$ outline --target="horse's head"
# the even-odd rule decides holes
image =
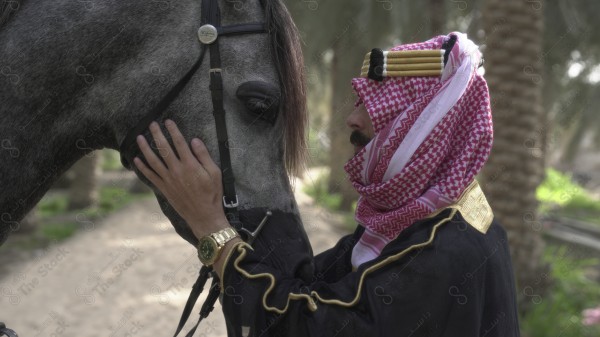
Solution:
[[[10,232],[17,230],[21,219],[41,198],[55,180],[83,155],[104,147],[118,149],[123,140],[180,80],[198,59],[201,49],[197,31],[201,24],[201,2],[196,0],[178,1],[131,2],[111,0],[102,2],[24,1],[14,8],[10,5],[0,7],[0,54],[4,56],[0,62],[0,131],[2,143],[0,149],[0,185],[4,187],[0,199],[0,245]],[[266,33],[225,36],[218,39],[221,63],[229,147],[241,209],[264,206],[293,212],[295,205],[286,172],[297,169],[304,147],[305,112],[302,56],[296,30],[289,14],[279,0],[255,0],[241,1],[219,0],[222,26],[261,22],[266,24]],[[210,51],[207,51],[202,65],[168,107],[156,119],[170,118],[176,121],[188,140],[198,137],[205,141],[213,158],[219,163],[209,81]],[[162,209],[182,236],[189,241],[195,241],[183,220],[170,208],[162,196],[155,190]],[[133,148],[122,152],[123,160],[127,165],[138,152]],[[150,138],[145,124],[139,132]]]
[[[288,173],[294,173],[300,164],[304,148],[304,130],[306,123],[302,58],[298,36],[294,25],[285,7],[278,0],[252,1],[219,1],[222,27],[244,24],[264,23],[265,31],[219,36],[216,42],[220,52],[221,74],[223,86],[223,98],[228,136],[227,147],[231,155],[231,160],[240,209],[263,207],[297,213],[296,206],[289,186]],[[158,120],[168,117],[176,121],[188,141],[197,136],[206,143],[213,158],[219,163],[219,154],[217,142],[217,128],[213,114],[214,106],[209,88],[209,70],[213,61],[209,45],[205,44],[206,53],[199,69],[181,91],[178,98],[163,112]],[[153,188],[163,210],[182,237],[193,243],[195,239],[183,220],[170,206],[158,190]],[[114,126],[119,130],[118,137],[130,143],[122,147],[122,158],[124,165],[130,167],[132,156],[140,154],[132,138],[137,132],[119,125]],[[201,54],[201,44],[196,36],[189,34],[187,43],[181,47],[197,59]],[[194,62],[178,66],[177,72],[181,78]],[[150,141],[151,137],[147,129],[147,121],[143,121],[138,128]],[[140,172],[136,172],[141,179],[150,184]],[[144,111],[135,111],[139,119]],[[153,43],[162,44],[162,40],[158,39]],[[161,144],[154,144],[157,151]],[[171,88],[177,82],[171,81]]]

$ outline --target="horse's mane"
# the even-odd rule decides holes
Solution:
[[[307,125],[306,94],[306,87],[304,73],[304,63],[299,34],[290,14],[280,0],[262,0],[265,11],[265,17],[271,40],[271,49],[282,89],[281,105],[280,109],[283,117],[278,119],[278,123],[282,123],[284,155],[286,168],[289,174],[297,175],[302,171],[307,152],[305,132]]]
[[[20,7],[22,4],[24,0],[15,0],[13,1],[3,1],[0,5],[0,30],[6,24],[11,16],[12,13],[17,11]]]

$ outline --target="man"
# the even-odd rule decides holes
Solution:
[[[365,57],[361,77],[351,81],[358,96],[356,108],[347,120],[356,155],[344,166],[352,183],[360,195],[355,217],[360,225],[353,234],[343,238],[332,248],[307,262],[315,269],[298,271],[297,277],[282,276],[277,264],[266,262],[265,246],[252,248],[233,234],[219,207],[221,198],[220,172],[201,142],[192,140],[192,150],[205,171],[198,194],[173,206],[181,213],[193,212],[203,223],[196,222],[194,232],[199,239],[215,232],[224,233],[227,242],[221,255],[212,263],[221,280],[223,295],[222,302],[230,336],[519,336],[513,274],[505,231],[493,219],[493,214],[475,178],[489,155],[492,142],[492,131],[489,95],[485,80],[477,72],[481,57],[478,47],[463,34],[453,33],[420,43],[401,45],[387,52],[375,49]],[[153,182],[160,180],[137,158],[135,164]],[[166,125],[176,143],[183,138],[173,123],[167,120]],[[142,136],[138,143],[146,157],[154,155]],[[151,125],[152,135],[162,137],[157,125]],[[177,192],[177,186],[166,188]]]

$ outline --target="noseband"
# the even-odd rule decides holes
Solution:
[[[230,223],[239,231],[243,232],[237,208],[238,202],[228,143],[228,137],[223,100],[223,84],[220,53],[218,42],[218,37],[246,34],[267,33],[266,23],[251,23],[221,26],[220,11],[217,0],[202,0],[201,11],[201,26],[198,31],[198,37],[201,43],[201,52],[199,58],[192,67],[149,113],[129,131],[120,145],[121,163],[127,168],[132,167],[123,154],[137,152],[136,136],[146,131],[150,123],[158,119],[187,84],[202,64],[207,48],[210,52],[210,87],[218,143],[223,185],[223,203],[226,215]],[[212,272],[212,268],[203,266],[189,296],[176,331],[175,336],[181,331],[206,283],[209,276]],[[185,337],[192,336],[203,318],[207,317],[212,310],[220,292],[219,283],[214,276],[208,296],[201,310],[198,322]],[[253,239],[256,233],[250,233],[249,238]]]

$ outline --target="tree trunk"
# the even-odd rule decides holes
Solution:
[[[330,172],[328,184],[328,193],[340,193],[342,198],[340,208],[341,210],[351,210],[352,204],[358,198],[357,194],[348,180],[343,165],[353,156],[353,148],[349,141],[350,130],[346,125],[345,120],[353,108],[354,98],[350,84],[351,79],[360,71],[360,66],[365,54],[358,51],[348,53],[343,51],[342,44],[334,44],[331,66],[332,86],[333,85],[331,110],[329,130],[330,144],[330,151],[329,162]]]
[[[73,172],[74,179],[69,189],[69,202],[68,209],[72,210],[85,208],[94,205],[98,200],[97,179],[101,169],[100,165],[101,151],[96,151],[86,155],[73,165],[71,169]]]
[[[443,0],[428,0],[428,10],[431,20],[430,29],[431,27],[432,36],[443,35],[447,34],[446,29],[446,12],[445,5]]]
[[[484,8],[483,15],[486,48],[484,53],[486,73],[491,95],[494,127],[494,144],[492,153],[482,173],[482,184],[496,217],[507,231],[516,278],[519,306],[522,314],[544,294],[547,283],[547,267],[540,261],[544,246],[541,236],[542,227],[537,214],[538,205],[535,192],[544,175],[543,145],[544,135],[548,128],[542,124],[544,120],[541,98],[542,92],[542,50],[543,14],[540,2],[489,0]]]

